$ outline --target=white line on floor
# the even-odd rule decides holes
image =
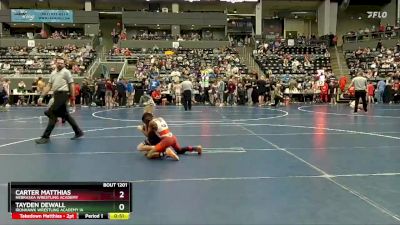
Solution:
[[[364,195],[349,187],[338,182],[337,180],[333,179],[334,177],[318,167],[310,163],[301,157],[297,155],[292,152],[280,147],[279,146],[264,138],[258,135],[251,130],[243,126],[238,126],[240,127],[245,130],[246,130],[250,133],[254,134],[256,136],[260,139],[269,144],[278,150],[280,150],[286,153],[296,159],[302,162],[308,166],[321,174],[325,178],[338,186],[343,189],[347,191],[351,194],[357,197],[375,208],[381,212],[391,217],[397,221],[399,222],[400,221],[400,217],[398,215],[381,205]]]
[[[30,120],[28,119],[39,119],[40,116],[35,116],[37,117],[28,117],[20,118],[6,119],[0,120],[0,122],[13,121]]]
[[[265,110],[278,111],[283,113],[282,115],[272,116],[270,117],[250,119],[236,119],[216,120],[212,121],[202,120],[169,120],[170,124],[177,123],[193,124],[200,123],[200,124],[217,123],[236,122],[253,121],[266,120],[279,118],[288,116],[289,114],[287,111],[279,109],[269,108],[262,108],[260,109]],[[111,109],[107,110],[102,110],[91,113],[93,117],[104,120],[121,121],[137,122],[141,122],[141,120],[127,119],[120,119],[108,117],[98,116],[97,114],[110,111],[121,110],[119,109]],[[243,113],[244,116],[247,113]],[[123,109],[127,109],[125,108],[120,108]]]
[[[318,135],[322,134],[327,135],[360,135],[356,133],[347,134],[342,132],[334,133],[315,132],[317,133],[275,133],[277,134],[269,133],[264,133],[258,134],[256,135],[269,136],[287,136],[308,135]],[[251,134],[200,134],[202,135],[196,134],[174,134],[178,137],[222,137],[243,136],[255,136]],[[144,138],[144,136],[142,135],[121,135],[117,136],[113,135],[105,135],[103,136],[86,136],[81,139],[114,139],[135,138]],[[0,140],[20,140],[27,139],[27,137],[23,137],[19,138],[13,137],[7,138],[9,137],[0,137]],[[52,139],[69,139],[69,137],[61,136],[56,136]],[[396,133],[400,133],[400,132],[396,132]]]
[[[360,117],[364,117],[379,118],[400,118],[400,117],[396,116],[392,116],[376,115],[363,114],[359,113],[360,114],[353,114],[352,111],[354,110],[349,107],[349,112],[348,114],[342,113],[323,112],[321,112],[309,110],[304,109],[304,108],[309,107],[318,107],[318,105],[313,105],[315,106],[302,106],[298,107],[299,112],[300,111],[312,113],[321,114],[333,115],[342,116]]]
[[[133,149],[133,151],[119,152],[55,152],[27,153],[0,153],[0,156],[40,156],[47,155],[45,156],[60,155],[100,155],[121,154],[136,154],[141,153]],[[247,151],[242,148],[237,148],[237,150],[234,150],[234,148],[230,148],[215,150],[211,150],[216,148],[206,148],[209,150],[203,150],[203,153],[208,154],[215,154],[236,153],[247,153],[245,152]],[[190,154],[192,153],[187,153]]]
[[[310,126],[296,125],[276,124],[241,124],[239,125],[244,127],[251,126],[262,126],[281,127],[301,128],[313,129],[318,130],[324,130],[333,131],[344,132],[349,134],[353,133],[354,134],[362,134],[372,136],[384,137],[387,138],[400,140],[400,137],[385,135],[377,133],[364,132],[351,130],[338,129],[332,128],[320,127]]]
[[[387,176],[400,176],[400,173],[396,172],[391,173],[382,173],[360,174],[348,174],[328,175],[330,176],[322,175],[300,175],[278,176],[262,176],[250,177],[252,176],[246,177],[216,177],[194,178],[181,178],[159,179],[137,180],[133,180],[128,182],[137,183],[142,183],[161,182],[159,183],[166,182],[178,182],[201,181],[235,181],[258,180],[263,180],[284,179],[313,178],[324,178],[353,177],[364,177]],[[7,186],[7,183],[2,183],[1,186]]]

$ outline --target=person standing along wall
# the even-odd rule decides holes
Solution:
[[[131,107],[134,106],[135,89],[134,85],[132,81],[129,81],[127,85],[127,107]]]
[[[385,80],[380,80],[377,85],[378,96],[376,97],[378,97],[377,101],[379,102],[377,103],[383,103],[383,98],[384,92],[386,85],[386,84]]]
[[[236,85],[232,79],[230,79],[228,85],[228,91],[227,104],[232,105],[230,106],[235,105],[236,105],[236,101],[235,97],[236,89],[237,88]]]
[[[372,82],[370,81],[367,87],[368,91],[368,103],[370,104],[375,102],[374,99],[375,94],[374,91],[375,93],[375,88]]]
[[[126,106],[127,98],[127,86],[126,81],[122,78],[123,79],[119,80],[116,86],[116,87],[118,94],[118,103],[119,107]]]

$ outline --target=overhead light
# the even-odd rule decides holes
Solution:
[[[291,14],[309,14],[312,12],[302,11],[294,11],[296,12],[291,12]]]
[[[211,25],[208,25],[208,27],[211,27]]]
[[[61,24],[61,26],[64,26],[64,24]]]
[[[148,2],[151,0],[146,0]]]
[[[157,24],[158,27],[161,25]]]
[[[75,24],[72,25],[75,27]]]
[[[15,26],[18,25],[14,23],[13,25]]]
[[[260,0],[219,0],[222,2],[236,3],[249,2],[257,2]]]
[[[122,11],[120,12],[113,12],[102,11],[98,12],[99,14],[114,15],[122,15]]]
[[[363,20],[362,19],[361,15],[360,17],[358,17],[359,20]]]
[[[137,26],[137,24],[134,24],[134,26]]]
[[[298,17],[298,15],[295,15],[294,18],[297,19]]]
[[[193,28],[195,25],[192,25]]]
[[[33,26],[36,24],[31,24]]]

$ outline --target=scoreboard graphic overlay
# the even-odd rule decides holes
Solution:
[[[11,214],[13,220],[66,220],[89,219],[100,219],[123,220],[129,219],[132,211],[132,186],[130,182],[12,182],[8,184],[8,194],[9,201],[8,210]]]

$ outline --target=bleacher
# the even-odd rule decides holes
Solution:
[[[207,67],[212,68],[218,67],[220,70],[220,76],[225,76],[227,64],[230,64],[231,68],[238,67],[238,74],[248,74],[249,71],[246,65],[240,62],[237,50],[228,48],[222,51],[218,49],[190,49],[180,48],[178,49],[144,49],[129,49],[131,56],[124,56],[123,54],[117,55],[113,54],[114,50],[113,49],[107,59],[108,61],[119,61],[123,58],[133,62],[143,64],[141,68],[150,68],[153,64],[151,62],[152,58],[158,62],[158,68],[161,76],[170,74],[173,68],[182,69],[186,67],[190,67],[190,74],[199,74],[199,71]],[[160,65],[165,63],[165,61],[170,61],[172,65],[170,68],[161,66]],[[169,55],[165,53],[167,52],[174,53]],[[228,62],[225,65],[224,62]]]
[[[84,74],[85,70],[89,67],[96,56],[94,50],[87,50],[83,51],[82,49],[71,46],[67,46],[64,48],[57,47],[37,48],[0,48],[0,75],[4,75],[9,77],[18,76],[48,76],[52,70],[51,63],[55,56],[59,56],[67,58],[66,64],[68,69],[73,69],[73,66],[78,67],[77,69],[72,71],[76,76],[80,76]],[[28,59],[32,63],[27,63]],[[8,64],[10,65],[8,69]]]
[[[350,75],[355,76],[356,72],[361,70],[367,73],[368,78],[376,77],[380,77],[384,78],[397,71],[397,63],[400,59],[400,54],[399,50],[392,48],[388,51],[386,50],[382,52],[375,49],[360,49],[356,51],[345,51],[345,57],[347,64],[350,69]]]
[[[267,53],[258,54],[254,55],[256,61],[262,70],[267,74],[271,73],[277,77],[280,77],[288,75],[296,78],[298,77],[311,76],[317,73],[317,70],[322,69],[327,70],[331,70],[331,66],[330,57],[324,56],[327,50],[320,47],[312,46],[283,46],[274,53],[267,54]],[[299,62],[299,66],[295,69],[292,68],[292,63],[295,58]],[[310,58],[310,65],[306,66],[304,65],[306,53]],[[284,55],[291,56],[287,66],[284,65]]]

